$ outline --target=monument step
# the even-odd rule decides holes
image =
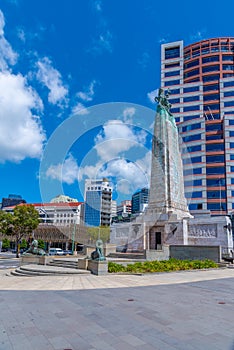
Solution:
[[[69,268],[74,268],[76,269],[78,265],[78,261],[69,261],[57,260],[53,260],[46,265],[48,266],[55,266]]]
[[[44,276],[73,275],[90,274],[91,272],[86,270],[74,269],[66,269],[62,267],[54,267],[52,266],[50,267],[46,265],[37,265],[33,266],[27,265],[28,266],[23,266],[19,267],[14,271],[12,271],[12,274],[16,276]]]

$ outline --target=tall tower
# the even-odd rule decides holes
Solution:
[[[200,41],[185,47],[183,41],[169,43],[161,45],[161,87],[170,88],[171,94],[170,102],[172,106],[171,111],[175,117],[180,137],[180,145],[182,154],[184,173],[185,196],[187,197],[190,212],[209,209],[213,215],[224,215],[231,212],[234,208],[234,86],[234,37],[224,37]]]
[[[112,188],[108,180],[104,178],[105,179],[99,180],[95,180],[87,179],[85,182],[85,205],[84,220],[86,225],[93,226],[109,226],[111,222],[111,214],[112,192]]]
[[[152,155],[151,178],[150,192],[148,212],[152,211],[156,213],[176,214],[178,218],[190,217],[187,206],[187,203],[184,194],[183,171],[181,155],[180,153],[178,139],[178,133],[174,118],[170,112],[170,105],[168,102],[168,96],[165,96],[163,89],[159,89],[159,95],[157,99],[158,103],[154,129],[154,132],[152,148]]]

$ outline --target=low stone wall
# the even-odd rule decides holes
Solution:
[[[182,260],[188,259],[191,260],[203,260],[208,259],[212,260],[216,262],[220,262],[221,260],[221,247],[219,246],[205,246],[183,245],[171,245],[170,248],[170,257]]]
[[[168,260],[170,255],[169,248],[169,246],[165,245],[163,245],[162,248],[162,250],[145,250],[145,259],[148,261],[152,261],[157,260],[159,261],[164,260]]]

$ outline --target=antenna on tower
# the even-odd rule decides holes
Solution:
[[[208,109],[210,113],[210,116],[211,114],[213,121],[214,119],[214,117],[211,110],[209,106],[208,105]]]

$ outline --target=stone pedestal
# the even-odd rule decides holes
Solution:
[[[78,259],[78,269],[83,269],[87,270],[88,268],[88,261],[90,260],[83,258],[85,259]]]
[[[22,255],[20,259],[20,266],[24,265],[33,264],[44,265],[48,264],[48,262],[52,260],[52,258],[48,256],[29,255]]]
[[[100,261],[92,260],[88,260],[88,270],[91,271],[92,274],[97,275],[104,275],[108,273],[108,262],[106,261]]]
[[[104,250],[103,252],[105,257],[109,255],[111,253],[115,253],[116,251],[116,244],[113,244],[108,243],[104,244],[103,250]]]

